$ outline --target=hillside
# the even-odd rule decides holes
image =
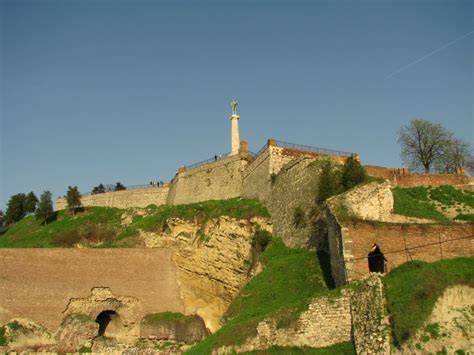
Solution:
[[[38,248],[71,247],[78,244],[88,247],[129,247],[138,246],[135,237],[139,234],[139,230],[160,232],[165,226],[166,221],[171,218],[179,218],[185,220],[195,221],[200,224],[204,224],[207,220],[222,216],[227,216],[238,219],[249,219],[253,217],[268,217],[268,212],[257,200],[236,198],[227,200],[209,201],[187,205],[167,206],[158,207],[151,205],[146,208],[123,209],[104,207],[89,207],[73,216],[70,212],[64,210],[56,212],[54,221],[46,225],[42,225],[32,216],[27,217],[11,226],[0,234],[0,248]]]

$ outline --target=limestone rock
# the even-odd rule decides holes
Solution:
[[[145,318],[140,325],[140,331],[141,337],[148,337],[158,339],[174,340],[175,341],[187,343],[193,343],[201,340],[210,334],[205,325],[204,320],[197,315],[184,317],[183,319],[164,319],[154,320]]]
[[[27,319],[21,318],[13,318],[5,327],[5,337],[7,341],[9,351],[26,352],[49,351],[54,351],[56,347],[56,343],[54,337],[46,328]]]
[[[81,314],[71,314],[65,318],[57,332],[56,335],[60,352],[74,352],[78,351],[83,347],[90,347],[93,339],[97,336],[99,328],[99,324],[89,317],[89,316]]]

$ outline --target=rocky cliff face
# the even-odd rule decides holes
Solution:
[[[175,218],[168,220],[165,231],[161,233],[142,232],[140,236],[146,248],[170,248],[175,250],[175,259],[184,309],[184,314],[196,314],[204,319],[207,327],[213,332],[219,328],[222,316],[230,303],[252,275],[253,259],[252,238],[257,226],[271,231],[272,227],[268,219],[260,218],[254,218],[250,220],[238,220],[224,216],[217,219],[210,220],[203,225]]]

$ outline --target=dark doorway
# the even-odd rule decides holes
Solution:
[[[368,255],[368,261],[369,271],[372,272],[385,273],[386,269],[385,264],[386,266],[386,260],[383,253],[382,252],[378,245],[374,243],[374,244],[371,250]]]
[[[105,333],[106,329],[110,322],[113,318],[117,317],[117,313],[111,310],[107,310],[102,312],[97,316],[96,321],[99,325],[99,330],[98,335],[102,337]]]

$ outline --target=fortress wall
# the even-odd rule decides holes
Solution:
[[[63,313],[71,298],[81,298],[89,296],[93,287],[110,287],[114,296],[126,296],[138,299],[141,304],[141,313],[138,319],[149,313],[169,311],[183,312],[183,305],[180,296],[175,264],[173,260],[173,251],[168,249],[0,249],[0,324],[4,324],[14,317],[26,318],[43,325],[54,331],[60,324],[64,317]]]
[[[469,183],[469,179],[468,175],[455,173],[451,174],[410,174],[407,169],[400,169],[388,168],[377,166],[365,166],[368,175],[376,177],[381,177],[391,182],[395,186],[405,187],[428,186],[437,187],[443,185],[464,185]]]
[[[270,196],[271,192],[270,159],[271,161],[270,152],[268,148],[246,167],[243,177],[243,196],[249,198],[254,198],[259,200],[263,203],[266,204]]]
[[[145,207],[151,204],[160,205],[166,204],[169,187],[165,186],[163,187],[148,187],[144,188],[110,192],[103,193],[85,196],[81,198],[82,205],[85,207],[93,206],[112,207],[125,209],[131,207]],[[61,210],[67,207],[66,199],[64,197],[60,197],[56,202],[56,210]]]
[[[413,259],[431,262],[445,258],[452,258],[462,256],[474,256],[474,223],[464,224],[454,226],[432,225],[403,225],[393,224],[377,225],[361,222],[356,224],[348,224],[342,228],[341,239],[338,243],[334,243],[331,252],[331,258],[339,258],[343,255],[345,266],[349,280],[359,279],[368,274],[368,254],[374,243],[377,243],[387,259],[387,272],[401,264]],[[343,275],[334,275],[337,280],[341,279]],[[343,273],[343,270],[333,270],[333,272]],[[405,252],[405,247],[409,249],[409,253]]]
[[[272,193],[267,204],[267,206],[272,217],[274,234],[280,236],[287,246],[296,247],[304,247],[309,246],[308,243],[314,227],[311,221],[311,211],[314,207],[317,193],[320,169],[319,165],[311,164],[315,159],[300,157],[293,160],[282,168],[276,177],[273,184]],[[303,225],[295,226],[295,209],[301,208],[304,212]]]
[[[239,155],[235,155],[189,170],[180,171],[171,184],[171,190],[167,200],[168,204],[172,205],[193,203],[207,200],[226,199],[242,196],[243,176],[243,172],[248,162],[245,158]]]

